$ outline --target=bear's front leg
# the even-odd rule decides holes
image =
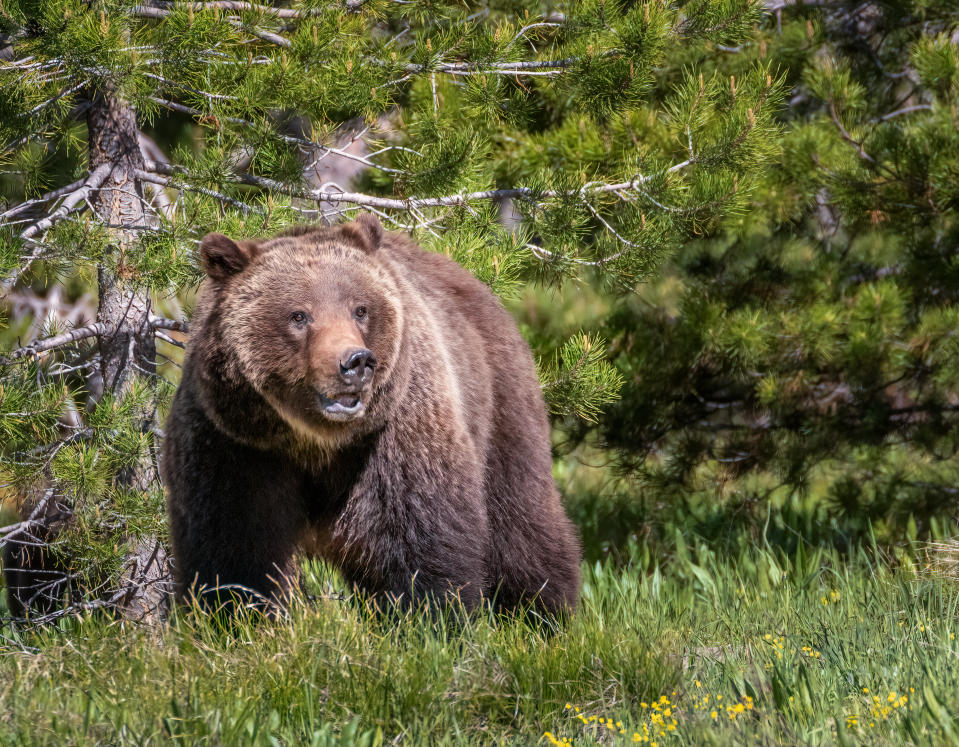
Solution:
[[[261,605],[285,597],[295,577],[294,553],[305,522],[300,497],[300,477],[284,458],[239,444],[218,431],[199,408],[190,407],[188,402],[178,402],[168,426],[162,468],[167,495],[177,591],[181,600],[195,594],[208,608],[243,601]]]
[[[486,590],[489,535],[481,478],[473,461],[455,447],[442,454],[417,453],[407,440],[405,449],[380,448],[370,462],[370,468],[362,475],[333,528],[331,558],[349,580],[366,592],[387,594],[403,603],[424,601],[430,604],[447,604],[459,600],[468,609],[477,606]]]

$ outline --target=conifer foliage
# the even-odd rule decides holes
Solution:
[[[60,614],[61,605],[118,607],[133,618],[161,614],[166,597],[162,493],[155,462],[163,411],[175,385],[177,350],[187,332],[189,299],[200,277],[194,248],[207,230],[245,237],[266,236],[292,223],[341,220],[360,210],[373,211],[391,229],[412,231],[426,248],[450,254],[504,296],[529,283],[580,278],[622,289],[649,275],[679,241],[741,211],[764,166],[778,149],[774,115],[781,102],[781,83],[761,60],[735,78],[689,66],[677,77],[665,63],[670,56],[743,43],[761,17],[761,7],[749,0],[531,2],[526,0],[472,3],[435,0],[311,0],[273,5],[249,1],[5,0],[0,11],[0,273],[4,290],[0,400],[0,467],[5,498],[23,504],[21,519],[0,531],[9,564],[24,554],[41,553],[47,566],[33,599],[47,620]],[[622,379],[604,358],[601,336],[574,334],[543,361],[543,386],[555,411],[591,418],[616,395]],[[91,313],[59,322],[53,298],[88,304]],[[352,163],[360,173],[353,184],[335,182],[324,169],[333,163]]]
[[[667,266],[662,281],[625,300],[596,324],[610,340],[626,387],[597,430],[630,480],[635,516],[645,523],[662,506],[680,507],[688,527],[711,537],[746,524],[755,538],[779,536],[786,546],[817,540],[851,547],[861,540],[897,541],[953,532],[959,497],[956,454],[959,447],[959,307],[958,220],[959,155],[959,8],[955,3],[897,2],[774,3],[774,16],[747,41],[711,62],[727,75],[738,75],[761,63],[784,71],[789,89],[787,108],[780,112],[784,129],[781,168],[765,171],[749,211],[711,238],[689,243]]]

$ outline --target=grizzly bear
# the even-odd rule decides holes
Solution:
[[[266,241],[232,240],[221,234],[207,234],[199,248],[207,277],[200,289],[180,385],[167,424],[162,461],[179,595],[205,595],[227,585],[281,602],[295,580],[294,554],[302,552],[329,560],[357,589],[401,601],[447,602],[456,597],[469,609],[485,598],[501,609],[531,604],[550,614],[574,609],[578,595],[580,551],[577,535],[562,507],[552,476],[548,419],[532,357],[512,318],[486,286],[449,258],[423,250],[406,236],[384,232],[376,217],[365,215],[336,227],[304,226]]]

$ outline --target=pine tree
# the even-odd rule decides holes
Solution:
[[[781,85],[769,66],[757,61],[730,83],[728,77],[690,66],[679,76],[662,74],[667,57],[744,42],[762,13],[750,0],[620,2],[596,0],[574,3],[305,0],[281,7],[240,0],[174,3],[161,0],[5,0],[0,16],[3,50],[0,72],[0,158],[3,163],[0,266],[6,297],[6,354],[0,362],[1,471],[9,494],[25,500],[23,519],[1,531],[8,553],[43,552],[52,570],[43,584],[49,618],[59,615],[60,595],[69,592],[73,607],[112,605],[133,617],[154,616],[165,604],[162,489],[156,481],[156,448],[188,319],[180,312],[200,278],[194,250],[203,234],[214,230],[238,237],[267,236],[292,223],[338,220],[371,210],[391,229],[411,231],[427,249],[449,253],[504,297],[531,283],[552,285],[571,277],[624,288],[648,276],[679,241],[743,210],[750,191],[777,148]],[[604,359],[604,342],[597,336],[574,334],[543,357],[543,384],[554,411],[590,418],[617,395],[621,377]],[[65,328],[21,311],[50,297],[95,298],[95,317]],[[334,183],[323,170],[328,162],[353,162],[361,172],[354,185]]]
[[[607,335],[627,385],[596,431],[627,477],[624,498],[633,519],[619,518],[625,533],[658,526],[666,513],[705,536],[777,539],[789,547],[808,539],[850,545],[871,537],[888,542],[953,532],[959,504],[957,453],[959,446],[959,349],[955,340],[959,310],[958,220],[959,148],[959,5],[905,1],[882,3],[774,3],[774,14],[749,40],[712,59],[715,69],[736,77],[759,63],[784,71],[788,87],[781,168],[766,172],[747,212],[712,237],[687,244],[664,269],[663,280],[622,299],[609,316],[592,323]]]

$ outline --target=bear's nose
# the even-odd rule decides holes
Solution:
[[[371,351],[364,348],[347,350],[340,358],[340,372],[342,379],[348,383],[365,384],[372,376],[376,363],[376,359]]]

